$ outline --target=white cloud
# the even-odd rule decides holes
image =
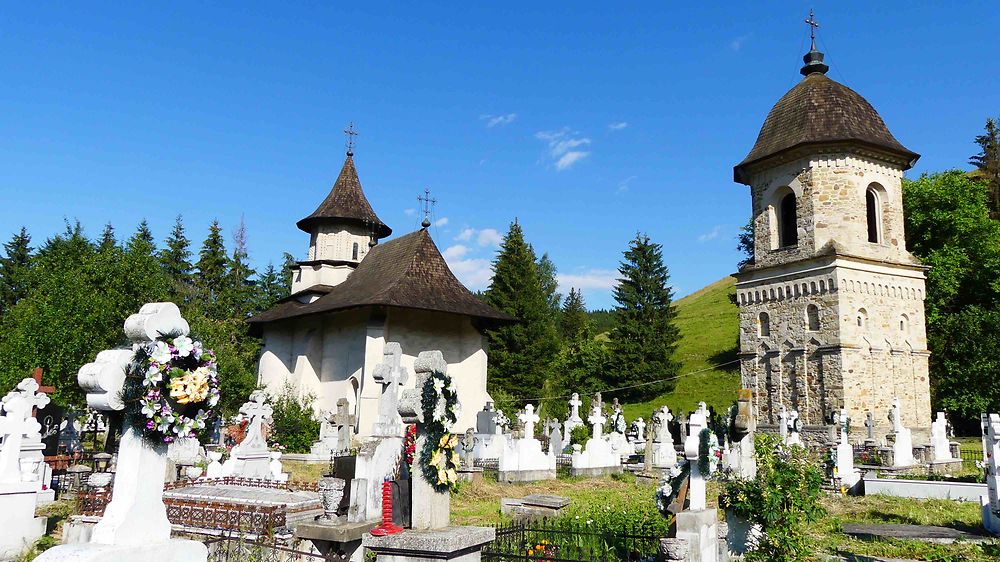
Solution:
[[[446,260],[451,270],[468,289],[475,290],[481,290],[487,287],[492,276],[492,266],[489,260],[480,258],[470,259],[464,259],[456,258],[448,259],[446,254]]]
[[[613,288],[617,282],[618,272],[615,270],[593,268],[577,273],[563,274],[561,273],[557,275],[557,279],[559,286],[559,290],[565,293],[571,288],[597,290],[609,290]]]
[[[465,256],[469,252],[469,248],[464,245],[459,244],[448,247],[443,253],[444,258],[449,261],[452,260],[456,260],[460,259]]]
[[[496,229],[488,228],[479,231],[477,239],[478,246],[496,246],[500,244],[502,240],[502,237]]]
[[[735,52],[739,52],[746,41],[750,38],[750,34],[746,34],[741,36],[737,37],[730,42],[730,48]]]
[[[630,186],[631,182],[638,178],[636,177],[638,176],[632,175],[619,182],[617,189],[617,192],[621,193],[628,191]]]
[[[578,132],[573,132],[566,127],[560,130],[548,131],[540,131],[535,134],[536,138],[547,143],[548,147],[548,156],[555,161],[555,166],[558,171],[566,170],[589,155],[590,151],[572,150],[577,148],[590,145],[592,141],[588,138],[580,136]]]
[[[717,224],[711,231],[700,235],[696,238],[700,242],[706,242],[718,238],[721,233],[722,227]]]
[[[410,208],[404,209],[404,214],[408,216],[412,216],[416,213],[416,209]]]
[[[516,112],[503,115],[494,115],[488,114],[484,115],[480,115],[480,120],[486,121],[487,128],[492,128],[498,126],[505,126],[515,121],[517,117]]]
[[[613,131],[618,131],[624,129],[629,126],[627,122],[621,121],[623,122],[615,122],[608,125],[608,128]]]
[[[475,229],[467,227],[461,230],[459,234],[455,238],[455,240],[462,241],[469,241],[475,234]]]
[[[448,217],[442,217],[434,222],[434,226],[440,227],[443,226],[447,225],[449,221]]]

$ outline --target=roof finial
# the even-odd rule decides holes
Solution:
[[[360,134],[354,129],[353,122],[350,122],[348,128],[343,131],[347,136],[347,140],[346,144],[347,148],[347,156],[353,156],[353,150],[355,142],[353,138]]]
[[[431,227],[430,214],[432,208],[437,202],[437,200],[430,197],[429,193],[429,188],[425,188],[423,196],[418,196],[418,200],[423,206],[424,219],[421,224],[423,228]]]
[[[823,63],[824,57],[823,53],[819,52],[816,47],[815,36],[815,32],[819,25],[815,18],[812,8],[809,13],[809,18],[803,21],[810,27],[811,46],[810,50],[803,58],[805,65],[800,69],[800,73],[805,76],[815,73],[825,74],[830,69],[827,65]]]

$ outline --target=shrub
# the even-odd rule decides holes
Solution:
[[[579,444],[584,447],[586,443],[591,436],[591,429],[585,424],[574,427],[571,431],[570,436],[571,444]]]
[[[317,418],[313,408],[316,397],[312,393],[299,397],[293,386],[286,383],[279,395],[271,398],[273,410],[271,430],[269,440],[271,446],[290,453],[308,453],[312,444],[319,438],[320,422]]]
[[[758,433],[755,438],[757,475],[755,480],[736,478],[726,483],[721,499],[722,505],[761,528],[763,534],[751,545],[745,558],[747,562],[791,562],[809,560],[814,549],[806,530],[808,524],[816,521],[823,514],[819,503],[823,474],[818,460],[807,450],[799,446],[785,447],[776,436]]]

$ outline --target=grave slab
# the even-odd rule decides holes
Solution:
[[[948,527],[899,524],[844,524],[842,528],[844,534],[863,539],[877,539],[888,538],[917,540],[942,544],[949,544],[956,541],[981,542],[991,539],[986,536]]]
[[[364,547],[376,553],[378,562],[427,562],[445,560],[457,562],[477,562],[481,560],[481,548],[495,539],[495,529],[491,527],[480,527],[464,526],[414,532],[408,531],[400,534],[376,537],[367,534],[362,541]]]

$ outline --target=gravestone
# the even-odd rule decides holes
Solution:
[[[801,423],[797,409],[792,409],[787,415],[787,425],[788,423],[786,445],[795,445],[802,446],[802,441],[800,435]]]
[[[994,535],[1000,535],[1000,415],[983,413],[981,417],[982,429],[983,455],[986,465],[987,496],[981,496],[981,511],[983,526],[987,531]]]
[[[620,405],[617,398],[614,398],[611,409],[610,426],[610,431],[608,432],[607,439],[615,453],[624,458],[630,456],[634,451],[625,434],[627,427],[626,421]]]
[[[548,435],[549,439],[549,452],[553,455],[562,455],[565,447],[562,433],[560,428],[560,424],[557,422],[552,426]]]
[[[240,407],[239,411],[248,421],[246,433],[244,440],[232,448],[229,458],[223,464],[223,476],[230,476],[252,478],[272,479],[271,458],[270,452],[263,434],[263,424],[270,421],[273,411],[271,405],[266,402],[267,396],[263,390],[257,390],[251,393],[249,400]]]
[[[40,424],[30,414],[37,399],[33,396],[37,383],[32,379],[26,378],[4,397],[0,406],[2,413],[0,417],[0,492],[0,540],[0,559],[13,558],[45,533],[46,518],[34,518],[40,487],[35,479],[36,471],[33,466],[22,469],[21,458],[21,447],[25,440],[32,440],[40,432]]]
[[[477,459],[499,459],[508,443],[503,433],[503,428],[499,421],[503,413],[494,409],[494,402],[487,402],[483,410],[477,413],[477,441],[473,456]]]
[[[568,440],[571,436],[572,430],[577,427],[584,425],[584,422],[580,416],[579,410],[582,404],[578,393],[573,392],[569,401],[570,412],[568,417],[563,424],[563,434]]]
[[[120,441],[112,498],[99,522],[94,527],[90,543],[56,546],[35,559],[40,562],[105,562],[109,560],[128,562],[194,562],[207,560],[207,550],[204,544],[193,541],[169,538],[171,530],[162,497],[167,457],[166,443],[151,443],[130,426],[124,432]],[[93,407],[105,410],[121,410],[124,406],[120,399],[123,382],[133,354],[133,350],[111,350],[98,353],[97,361],[81,368],[77,380],[87,393],[87,403]],[[134,347],[153,340],[161,334],[176,333],[186,335],[190,329],[174,303],[149,303],[125,321],[125,332]]]
[[[485,405],[483,410],[477,413],[476,431],[481,435],[491,435],[497,433],[497,427],[496,420],[497,414],[494,408],[494,402],[487,402]]]
[[[84,414],[81,411],[73,409],[65,411],[58,439],[57,450],[59,454],[73,454],[83,452],[80,430],[80,424],[77,420]]]
[[[701,562],[716,562],[718,558],[718,526],[716,509],[707,509],[705,475],[702,474],[699,464],[700,446],[700,432],[707,427],[707,415],[700,409],[691,415],[689,423],[689,430],[684,443],[685,458],[690,467],[688,493],[689,508],[676,514],[676,537],[687,541],[690,546],[690,560]]]
[[[897,468],[913,466],[916,462],[913,456],[912,439],[910,429],[903,426],[901,419],[901,411],[900,400],[894,397],[892,408],[889,416],[892,423],[894,436],[893,451],[893,467]]]
[[[677,464],[677,455],[673,439],[669,426],[674,417],[667,406],[663,406],[655,411],[652,418],[654,431],[652,463],[656,468],[671,468]]]
[[[944,412],[937,412],[935,421],[931,424],[931,444],[933,451],[933,460],[938,461],[948,461],[953,460],[950,447],[950,442],[948,438],[947,429],[948,424]]]
[[[876,447],[880,444],[877,439],[876,440],[874,414],[871,410],[867,410],[864,425],[866,427],[867,435],[865,442],[865,447]]]
[[[854,459],[853,448],[848,440],[850,424],[846,409],[842,409],[834,415],[834,423],[839,429],[839,439],[835,449],[836,461],[836,475],[840,480],[846,490],[853,490],[860,480],[860,474],[854,467]]]
[[[756,419],[752,404],[752,389],[739,389],[733,425],[734,432],[732,445],[729,455],[729,465],[736,475],[748,479],[755,479],[757,470],[755,455],[754,434],[756,430]]]
[[[788,413],[784,405],[779,405],[778,422],[779,437],[782,443],[783,444],[787,444],[789,435],[788,434]]]
[[[408,377],[408,371],[401,366],[401,345],[397,342],[386,342],[383,354],[383,362],[375,367],[373,374],[374,381],[382,386],[379,402],[378,416],[373,427],[373,435],[381,437],[401,437],[403,433],[403,428],[397,408],[398,401],[397,388],[406,384]]]
[[[357,421],[357,416],[350,412],[350,406],[348,400],[343,397],[337,400],[336,407],[336,413],[330,417],[330,422],[332,427],[336,433],[336,443],[332,450],[336,454],[340,454],[349,451],[351,446],[351,437],[353,433],[353,428]]]
[[[498,461],[498,480],[502,482],[529,482],[556,478],[556,456],[551,450],[547,453],[542,450],[541,442],[534,437],[535,424],[540,420],[539,416],[535,412],[535,405],[528,403],[522,412],[518,414],[518,420],[524,425],[524,436],[520,439],[515,439],[512,443],[505,447],[502,455]]]
[[[612,449],[611,445],[603,434],[603,429],[608,420],[604,415],[598,395],[594,402],[588,421],[593,425],[593,435],[582,448],[579,444],[573,446],[571,475],[576,476],[595,476],[618,473],[622,472],[621,456]]]

